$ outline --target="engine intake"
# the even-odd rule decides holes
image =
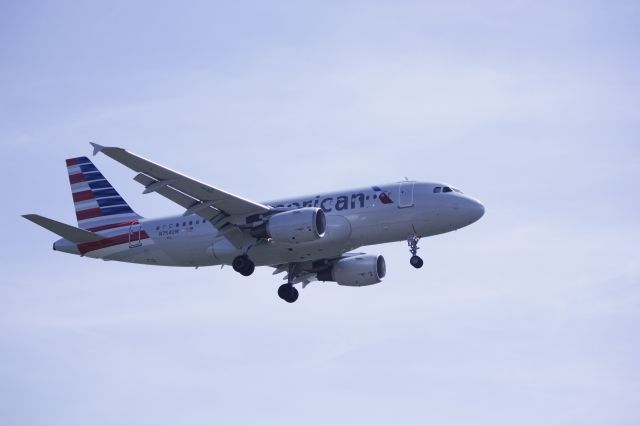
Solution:
[[[325,235],[326,227],[326,217],[324,212],[319,208],[307,207],[274,214],[269,218],[267,222],[263,224],[251,229],[251,235],[256,238],[269,238],[278,243],[288,243],[293,244],[309,242],[317,240],[321,238]]]
[[[332,267],[326,270],[317,273],[317,279],[320,281],[332,281],[345,286],[365,286],[379,283],[386,273],[386,264],[383,256],[379,255],[360,255],[341,259],[334,263]]]

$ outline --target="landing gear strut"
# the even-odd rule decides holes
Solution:
[[[423,266],[423,260],[417,254],[419,248],[417,245],[420,239],[416,234],[412,234],[408,236],[407,240],[412,256],[410,259],[410,263],[414,268],[418,269]]]
[[[255,265],[253,261],[246,255],[236,256],[232,263],[232,266],[234,270],[244,276],[248,276],[252,274],[255,269]]]

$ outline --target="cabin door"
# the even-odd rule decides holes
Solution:
[[[399,184],[398,205],[399,208],[405,208],[410,207],[414,205],[414,199],[413,194],[415,182],[404,181]]]
[[[142,229],[140,224],[132,224],[129,229],[129,248],[132,248],[137,247],[142,245],[141,238]]]

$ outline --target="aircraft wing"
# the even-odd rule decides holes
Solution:
[[[90,143],[94,148],[94,155],[101,152],[138,173],[134,179],[145,186],[144,193],[156,192],[187,209],[183,215],[196,214],[209,220],[216,226],[223,225],[228,222],[237,223],[242,223],[247,216],[271,211],[271,207],[249,200],[208,185],[120,148],[114,147],[104,147],[94,143]]]

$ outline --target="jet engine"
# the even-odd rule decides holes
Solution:
[[[263,224],[251,229],[251,235],[256,238],[269,238],[278,243],[288,243],[293,244],[309,242],[317,240],[324,236],[326,228],[326,218],[324,212],[319,208],[307,207],[274,214],[268,218],[267,222]]]
[[[317,273],[317,279],[320,281],[332,281],[344,286],[365,286],[379,283],[386,273],[386,264],[383,256],[379,255],[360,255],[341,259],[336,262],[328,269]]]

